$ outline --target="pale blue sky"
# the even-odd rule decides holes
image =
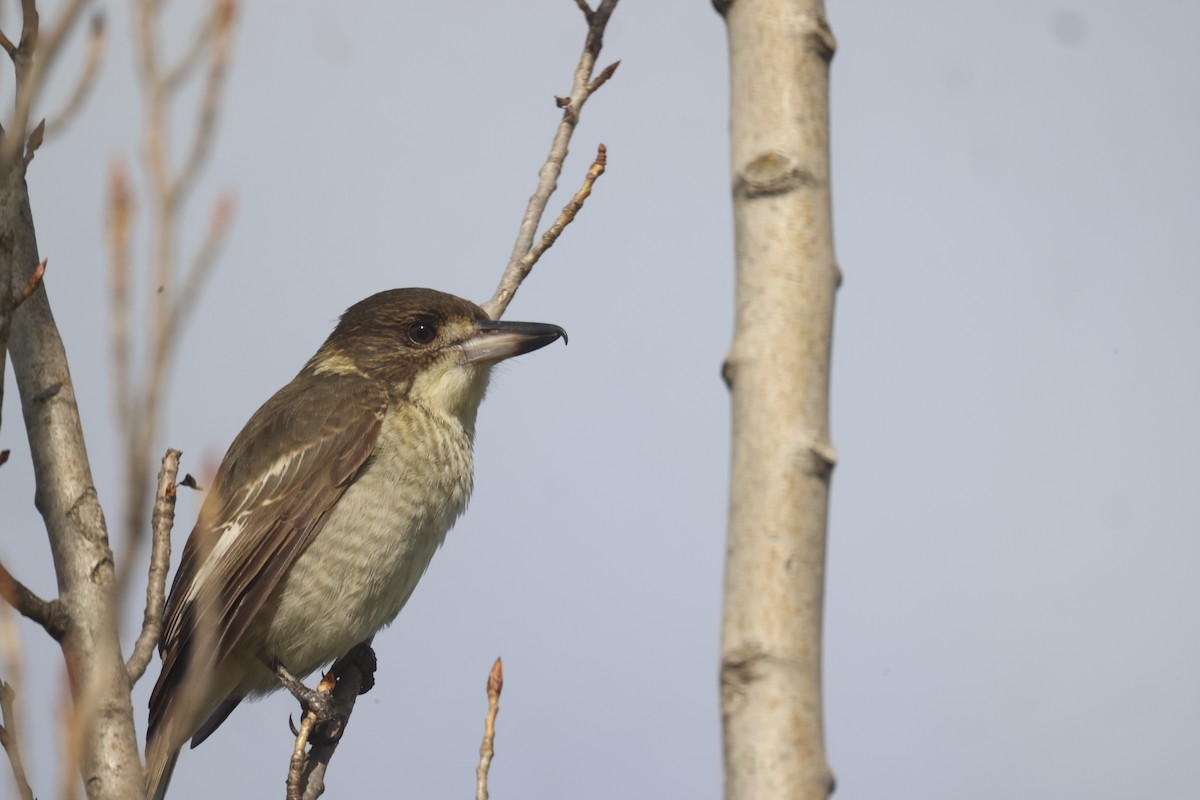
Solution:
[[[837,253],[845,276],[836,316],[832,424],[841,459],[833,483],[825,659],[827,740],[841,798],[1186,798],[1200,795],[1200,630],[1199,468],[1200,213],[1200,5],[1191,0],[833,3],[833,170]],[[622,59],[621,71],[588,105],[562,183],[572,191],[599,141],[608,144],[611,164],[586,208],[519,293],[509,317],[563,324],[572,341],[505,366],[481,412],[475,498],[397,624],[378,637],[379,685],[362,700],[329,775],[329,797],[381,791],[410,798],[471,796],[490,660],[503,654],[507,677],[491,783],[494,798],[720,797],[717,667],[728,451],[728,400],[718,372],[732,329],[725,27],[707,2],[625,0],[611,23],[604,60]],[[220,455],[252,411],[301,367],[347,305],[382,288],[421,284],[485,300],[500,275],[582,41],[582,20],[569,0],[400,4],[259,1],[245,4],[215,159],[194,199],[185,239],[193,247],[217,189],[234,190],[239,205],[228,247],[182,345],[163,442],[184,450],[186,470]],[[102,82],[72,131],[40,150],[29,174],[49,290],[71,358],[98,488],[110,519],[117,518],[116,452],[107,373],[103,200],[109,159],[136,156],[140,112],[124,11],[115,8]],[[285,722],[295,703],[281,695],[239,711],[206,745],[181,757],[173,798],[279,796],[291,743]],[[45,596],[54,588],[11,377],[0,441],[14,456],[0,471],[0,557]],[[53,796],[58,651],[25,625],[31,772],[39,796]],[[195,503],[180,503],[176,548],[194,520]],[[157,662],[135,694],[141,725]]]

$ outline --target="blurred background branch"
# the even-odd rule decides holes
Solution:
[[[162,426],[167,376],[184,325],[210,276],[232,221],[233,199],[228,193],[219,196],[210,210],[207,235],[182,270],[179,265],[179,229],[185,204],[210,156],[231,54],[236,16],[234,0],[212,0],[183,54],[170,63],[162,56],[159,29],[164,6],[154,0],[137,0],[134,5],[135,41],[145,115],[142,163],[149,178],[150,255],[145,314],[139,314],[133,295],[134,260],[131,243],[134,192],[126,169],[121,164],[113,165],[108,207],[110,266],[110,330],[115,408],[122,441],[121,555],[117,572],[121,597],[125,597],[149,532],[153,460]],[[171,165],[171,105],[192,78],[202,81],[193,130],[181,166]],[[147,342],[143,366],[135,375],[132,341]]]

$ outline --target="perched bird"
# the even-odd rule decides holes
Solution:
[[[335,660],[396,618],[447,533],[466,506],[473,484],[472,448],[477,414],[494,363],[566,338],[565,330],[555,325],[490,320],[481,308],[466,300],[426,288],[383,291],[352,306],[306,366],[252,416],[225,454],[184,551],[167,603],[160,647],[163,667],[151,697],[147,747],[147,797],[163,798],[181,746],[190,738],[193,748],[211,734],[243,699],[279,689],[273,664],[301,677]]]

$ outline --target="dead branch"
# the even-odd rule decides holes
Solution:
[[[67,630],[69,621],[66,611],[58,600],[47,601],[41,598],[13,576],[1,562],[0,565],[0,596],[14,609],[24,616],[40,625],[55,641],[61,641]]]
[[[489,795],[487,783],[490,766],[494,753],[495,724],[498,713],[500,695],[503,688],[503,671],[501,658],[497,657],[491,670],[487,681],[488,711],[485,721],[485,730],[480,749],[480,758],[477,770],[477,779],[476,800],[488,800]]]
[[[557,187],[557,182],[567,155],[569,144],[584,105],[591,95],[611,77],[619,62],[612,64],[593,80],[593,70],[602,45],[605,30],[618,0],[603,0],[593,11],[584,0],[575,0],[587,22],[588,30],[580,60],[575,70],[572,90],[568,98],[555,98],[563,111],[549,153],[539,172],[538,184],[526,207],[512,252],[499,284],[491,299],[481,305],[492,320],[501,317],[524,279],[528,275],[537,259],[524,263],[534,247],[536,233],[549,200]]]
[[[156,500],[151,520],[152,530],[152,544],[143,623],[142,629],[126,665],[131,684],[135,684],[143,674],[151,658],[162,631],[167,579],[170,565],[171,543],[171,533],[174,521],[176,497],[175,479],[178,473],[181,451],[169,448],[163,457],[157,483]]]

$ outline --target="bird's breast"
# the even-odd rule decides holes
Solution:
[[[372,457],[332,510],[321,530],[290,569],[275,597],[266,639],[269,652],[298,674],[305,674],[343,654],[351,647],[392,621],[408,599],[452,525],[465,508],[472,489],[472,435],[455,418],[417,407],[387,413]]]

